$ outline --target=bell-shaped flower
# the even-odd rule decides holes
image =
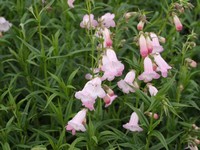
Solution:
[[[86,121],[86,117],[87,109],[83,109],[77,113],[72,119],[73,120],[70,120],[66,126],[66,130],[68,131],[72,131],[72,134],[75,135],[76,133],[76,131],[82,131],[82,132],[86,131],[86,129],[84,125],[84,124]]]
[[[174,15],[173,18],[174,23],[177,31],[181,31],[183,28],[183,26],[180,20],[177,15]]]
[[[107,48],[112,46],[112,41],[110,37],[110,30],[106,28],[104,28],[103,30],[102,28],[102,32],[104,41],[104,48]]]
[[[108,79],[106,80],[111,81],[116,77],[119,76],[121,76],[124,69],[124,65],[118,60],[115,51],[111,49],[107,49],[105,54],[103,55],[102,62],[101,70],[105,73],[104,74],[102,77],[102,80]]]
[[[68,0],[67,2],[70,8],[74,8],[74,5],[73,4],[75,0]]]
[[[135,132],[133,131],[137,131],[140,132],[144,130],[138,125],[139,118],[137,114],[138,113],[133,112],[132,114],[129,122],[123,125],[123,127],[129,130]]]
[[[130,92],[135,92],[134,88],[138,88],[137,82],[134,82],[135,76],[135,70],[130,70],[132,71],[128,72],[123,81],[122,78],[117,84],[120,89],[122,89],[123,92],[128,94]]]
[[[168,70],[172,68],[173,67],[169,66],[161,56],[159,53],[157,53],[153,55],[154,59],[154,60],[156,63],[158,67],[158,70],[162,72],[161,73],[164,78],[167,77],[168,73]]]
[[[103,99],[105,104],[105,107],[107,107],[111,105],[113,101],[117,98],[117,95],[111,95],[107,94]]]
[[[153,45],[151,40],[149,36],[148,37],[147,35],[146,40],[148,51],[149,54],[152,53],[153,49]]]
[[[151,59],[149,57],[145,57],[144,62],[144,72],[140,75],[139,75],[138,79],[141,80],[145,81],[143,82],[148,82],[152,80],[153,79],[157,79],[161,76],[153,70],[153,67]]]
[[[10,28],[12,25],[12,24],[3,17],[0,17],[0,32],[7,32]]]
[[[149,83],[148,85],[147,83],[147,86],[149,90],[149,92],[151,96],[155,96],[156,95],[158,91],[156,87]]]
[[[90,29],[95,27],[99,24],[98,23],[95,19],[94,21],[94,15],[92,14],[88,15],[84,15],[82,22],[80,24],[81,27],[84,28]]]
[[[98,77],[97,77],[93,79],[92,80],[87,82],[82,91],[79,91],[75,93],[75,96],[76,98],[81,100],[82,101],[82,105],[83,105],[89,109],[92,110],[94,110],[94,106],[93,106],[97,97],[103,98],[107,95],[106,94],[102,87],[101,86],[101,82],[102,82],[100,78]]]
[[[115,16],[116,15],[109,13],[107,13],[103,15],[100,19],[101,24],[105,27],[107,27],[105,28],[115,27],[115,21],[113,20]]]
[[[162,46],[160,45],[158,36],[154,33],[152,32],[151,31],[150,36],[152,40],[153,49],[152,54],[156,53],[160,53],[164,50]]]
[[[139,38],[139,39],[140,53],[142,57],[146,57],[148,55],[148,51],[147,44],[146,40],[143,34],[141,34]]]

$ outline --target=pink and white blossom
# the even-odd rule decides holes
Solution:
[[[135,131],[137,131],[140,132],[144,130],[138,125],[139,119],[138,115],[136,114],[138,113],[133,112],[132,114],[129,122],[123,125],[124,128],[134,132]]]
[[[163,59],[159,53],[157,53],[153,55],[154,59],[154,60],[156,63],[158,67],[158,69],[161,73],[164,78],[167,77],[168,73],[168,70],[172,68],[172,67],[168,65],[164,59]]]
[[[92,80],[87,82],[82,91],[79,91],[75,93],[75,96],[76,98],[81,100],[82,101],[82,105],[83,105],[89,109],[92,110],[94,110],[94,104],[97,97],[103,98],[107,95],[106,94],[102,87],[101,86],[101,82],[102,82],[100,78],[98,77],[97,77],[93,79]]]
[[[12,25],[12,24],[3,17],[0,17],[0,32],[7,32],[10,28]]]
[[[151,32],[150,35],[150,36],[152,40],[153,49],[152,54],[156,53],[160,53],[164,50],[162,46],[160,45],[158,37],[155,33]]]
[[[84,125],[85,121],[86,123],[86,117],[87,109],[83,109],[77,113],[72,119],[73,120],[70,120],[66,126],[66,130],[68,131],[72,131],[72,134],[75,135],[76,133],[76,131],[80,131],[85,132],[86,130],[85,126]]]
[[[111,49],[107,49],[105,54],[103,56],[102,60],[102,64],[101,69],[104,73],[102,77],[102,80],[108,79],[106,80],[111,81],[116,77],[121,76],[124,69],[124,65],[118,60],[115,51]]]
[[[157,79],[161,76],[153,70],[153,67],[151,59],[149,57],[145,57],[144,62],[144,72],[140,75],[139,75],[138,79],[141,80],[145,81],[143,82],[148,82],[152,80],[153,79]]]
[[[153,44],[149,36],[147,36],[146,39],[147,47],[149,55],[151,52],[152,54],[153,48]]]
[[[132,71],[128,72],[123,81],[122,78],[117,84],[120,89],[122,89],[123,92],[128,94],[130,92],[135,92],[134,88],[138,88],[138,86],[137,82],[133,82],[135,78],[135,70],[130,70]]]
[[[155,96],[156,95],[158,91],[156,87],[151,84],[147,84],[147,86],[149,90],[149,92],[151,96]]]
[[[112,46],[112,41],[110,37],[110,30],[106,28],[104,28],[103,30],[102,28],[102,32],[104,41],[104,48],[107,48]]]
[[[95,20],[94,19],[94,15],[92,14],[88,15],[84,15],[82,22],[80,24],[81,27],[83,28],[92,29],[90,28],[95,28],[98,24],[99,23]]]
[[[139,39],[140,53],[143,58],[147,56],[148,56],[148,52],[147,43],[145,38],[143,34],[141,34],[139,38]]]
[[[103,26],[107,28],[113,27],[117,26],[115,24],[115,21],[113,20],[115,16],[115,14],[107,13],[105,14],[100,18],[100,22],[101,22]]]
[[[177,31],[181,31],[183,28],[183,26],[180,20],[177,15],[174,15],[173,18],[174,23]]]
[[[75,0],[68,0],[67,2],[70,8],[74,8],[74,5],[73,4]]]

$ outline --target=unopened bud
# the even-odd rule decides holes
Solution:
[[[159,117],[160,116],[156,113],[153,114],[152,112],[146,112],[145,114],[150,117],[152,117],[157,120]]]
[[[177,31],[181,31],[183,28],[182,24],[180,20],[177,15],[174,15],[173,18],[174,23]]]
[[[161,43],[165,43],[166,41],[166,39],[164,37],[160,36],[158,36],[158,38]]]
[[[190,67],[195,68],[197,67],[197,65],[196,61],[193,60],[189,58],[187,58],[184,60],[188,63]]]
[[[144,24],[144,20],[143,22],[142,20],[138,23],[137,28],[139,31],[143,30]]]
[[[124,16],[127,21],[128,21],[129,18],[139,15],[138,14],[137,12],[129,12],[124,15]]]
[[[199,130],[199,128],[200,127],[196,126],[196,124],[192,124],[192,128],[195,130]]]
[[[101,86],[103,87],[103,88],[109,96],[113,96],[114,95],[114,91],[109,87],[106,85]]]
[[[200,140],[196,139],[194,141],[197,145],[200,144]]]

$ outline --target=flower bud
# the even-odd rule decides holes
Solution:
[[[181,31],[183,28],[182,24],[180,20],[177,15],[174,15],[173,20],[177,31]]]
[[[193,60],[189,58],[187,58],[184,60],[188,63],[190,67],[195,68],[197,67],[197,65],[196,61]]]
[[[144,25],[144,21],[140,20],[140,21],[137,26],[137,28],[139,31],[143,30]]]
[[[152,117],[157,120],[159,117],[160,116],[156,113],[153,114],[152,112],[146,112],[145,114],[150,117]]]

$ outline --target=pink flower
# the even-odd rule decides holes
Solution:
[[[143,80],[144,82],[148,82],[152,80],[153,79],[157,79],[161,76],[160,75],[156,73],[153,69],[153,67],[151,59],[147,56],[146,58],[145,56],[144,63],[144,71],[138,78],[139,80]]]
[[[173,20],[177,31],[181,31],[183,27],[181,22],[177,15],[174,15]]]
[[[124,79],[125,80],[120,80],[117,84],[120,89],[122,89],[123,92],[128,94],[130,92],[135,92],[134,87],[137,88],[138,88],[138,86],[136,82],[133,83],[133,82],[135,78],[135,70],[130,70],[132,71],[128,72]]]
[[[96,20],[94,20],[94,15],[92,14],[88,15],[84,15],[83,20],[80,24],[81,27],[83,28],[87,28],[88,29],[96,27],[98,24]]]
[[[75,135],[76,133],[76,131],[82,131],[82,132],[86,131],[86,129],[84,125],[84,123],[86,119],[86,115],[87,109],[83,109],[77,113],[73,118],[74,119],[70,120],[66,126],[66,130],[71,131],[72,131],[72,134]]]
[[[147,35],[146,40],[148,51],[148,53],[152,53],[153,49],[153,44],[149,36],[148,37]]]
[[[7,32],[10,28],[12,25],[12,24],[3,17],[0,17],[0,32]]]
[[[121,76],[124,69],[124,65],[117,59],[116,54],[113,49],[107,49],[105,54],[103,55],[102,64],[101,70],[104,71],[104,75],[102,76],[102,80],[108,79],[106,80],[111,81],[116,77],[114,76],[118,77],[116,76]]]
[[[156,34],[151,32],[150,35],[150,36],[152,40],[153,49],[152,54],[157,53],[161,53],[163,51],[163,47],[160,45],[159,40]]]
[[[129,122],[123,125],[123,127],[129,130],[135,132],[133,131],[137,131],[140,132],[144,130],[138,125],[139,118],[138,115],[134,112],[132,114]]]
[[[147,84],[147,86],[149,90],[149,92],[151,96],[155,96],[156,95],[158,91],[156,87],[151,84]]]
[[[112,41],[110,37],[110,30],[106,28],[105,28],[101,30],[103,31],[102,32],[104,41],[104,48],[109,47],[113,46],[112,45]]]
[[[74,5],[73,4],[75,0],[68,0],[67,2],[70,8],[74,8]]]
[[[104,27],[108,28],[113,27],[115,27],[115,23],[113,19],[114,19],[115,15],[110,13],[108,13],[104,14],[100,19],[101,24],[102,23]]]
[[[167,77],[168,71],[168,69],[171,69],[172,67],[168,65],[165,61],[161,56],[159,53],[157,53],[153,55],[154,59],[154,60],[158,66],[158,70],[162,72],[161,73],[163,77]]]
[[[152,112],[148,112],[144,113],[146,114],[150,117],[152,117],[157,120],[159,117],[160,116],[156,113],[153,114]]]
[[[137,28],[139,31],[143,30],[144,24],[144,20],[143,22],[142,20],[138,23]]]
[[[101,79],[98,77],[97,77],[93,79],[92,80],[87,82],[82,91],[79,91],[75,93],[75,96],[76,98],[81,100],[83,105],[89,109],[92,110],[94,110],[94,106],[93,106],[97,97],[103,98],[107,95],[106,94],[102,87],[101,86]]]
[[[112,95],[112,96],[108,94],[103,98],[103,99],[106,105],[104,106],[106,107],[110,106],[112,103],[117,97],[117,95]]]
[[[141,34],[139,38],[139,39],[140,53],[142,57],[146,57],[148,54],[148,50],[146,40],[143,34]]]

